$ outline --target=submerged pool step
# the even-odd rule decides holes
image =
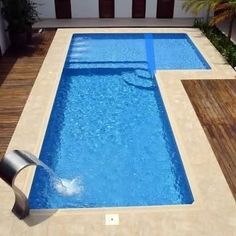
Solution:
[[[76,60],[68,60],[65,65],[65,68],[68,69],[83,69],[98,68],[102,68],[121,69],[132,69],[136,71],[137,76],[149,76],[148,67],[147,62],[128,62],[130,61],[122,62],[115,62],[111,61],[107,62],[98,62],[100,61],[92,62],[79,62]]]
[[[109,74],[121,74],[125,72],[135,73],[135,75],[141,79],[148,79],[148,81],[151,77],[150,73],[148,69],[147,64],[139,63],[73,63],[69,62],[71,63],[67,63],[64,69],[67,73],[77,75],[79,75],[87,73],[93,73],[93,71],[96,71],[100,73]]]

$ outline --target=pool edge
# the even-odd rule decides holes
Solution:
[[[224,206],[225,210],[235,207],[235,203],[221,170],[219,170],[217,161],[211,149],[190,102],[181,84],[181,79],[235,79],[235,73],[228,66],[224,64],[221,55],[220,57],[213,47],[213,52],[210,44],[203,36],[203,42],[199,42],[195,37],[201,33],[195,29],[134,29],[128,28],[126,32],[172,32],[182,32],[187,33],[200,52],[212,68],[212,71],[161,71],[157,73],[158,81],[159,86],[170,121],[177,144],[194,197],[196,202],[190,206],[191,210],[205,211],[214,210],[219,210]],[[25,149],[37,155],[39,154],[43,139],[46,129],[60,77],[71,38],[73,32],[94,32],[93,29],[70,29],[66,30],[59,30],[56,35],[42,66],[28,100],[11,141],[7,150],[16,149]],[[214,164],[216,171],[219,175],[220,181],[226,191],[223,194],[225,200],[217,199],[205,198],[199,188],[197,183],[195,174],[193,174],[188,162],[189,150],[186,150],[185,140],[182,140],[183,132],[178,123],[175,110],[173,110],[173,102],[176,97],[172,97],[172,103],[166,96],[172,94],[175,86],[179,88],[176,95],[177,97],[183,95],[183,98],[189,108],[191,106],[191,115],[197,126],[197,131],[198,139],[203,141],[202,145],[207,147],[206,154],[210,153],[211,160]],[[34,168],[25,171],[23,175],[18,180],[19,186],[23,188],[26,193],[30,193],[29,192],[33,178]],[[38,125],[28,128],[29,118],[29,114],[35,111],[37,115],[32,119],[38,119],[39,113],[38,106],[34,106],[36,101],[40,103],[40,101],[45,103],[42,110],[43,120],[34,123]],[[166,207],[155,207],[151,210],[148,206],[148,211],[160,212],[166,211],[170,212],[173,210],[181,211],[182,205],[175,207],[176,206]],[[68,214],[68,210],[64,211],[60,209],[56,214],[63,215]],[[118,209],[110,208],[107,210],[102,208],[100,212],[109,211],[115,212]],[[51,86],[47,95],[45,97],[45,88],[49,85]],[[76,212],[72,212],[69,214],[82,214],[79,208]],[[106,32],[106,29],[98,29],[97,32]],[[210,49],[214,56],[207,56]],[[121,29],[116,29],[114,32],[120,31],[125,32]],[[142,211],[148,212],[145,206]],[[207,48],[203,48],[207,41]],[[123,211],[127,214],[127,208]],[[53,62],[55,67],[50,66]],[[182,126],[185,123],[182,119]],[[93,212],[94,208],[88,211]],[[169,91],[172,87],[172,92]]]

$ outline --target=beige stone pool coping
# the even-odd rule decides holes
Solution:
[[[56,34],[36,80],[8,148],[8,150],[17,149],[27,150],[38,156],[40,151],[45,132],[70,42],[73,33],[93,33],[128,32],[187,33],[212,68],[211,70],[165,71],[160,71],[156,73],[157,80],[176,140],[195,200],[193,205],[141,207],[117,208],[83,209],[33,210],[28,218],[23,221],[18,220],[10,211],[14,202],[14,196],[11,190],[4,182],[0,180],[0,235],[176,235],[221,235],[236,235],[236,204],[221,170],[188,97],[182,85],[181,80],[186,79],[236,79],[236,73],[225,61],[219,53],[203,35],[199,30],[186,28],[160,29],[149,28],[107,29],[93,29],[59,29]],[[17,185],[28,195],[31,186],[35,168],[29,167],[21,173],[17,180]],[[119,214],[121,223],[117,226],[105,226],[104,222],[106,213]]]

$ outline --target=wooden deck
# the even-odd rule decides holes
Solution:
[[[195,110],[196,113],[204,129],[210,143],[227,181],[236,201],[236,80],[200,80],[192,81],[194,80],[182,81],[182,82]]]
[[[219,163],[236,200],[236,81],[232,80],[218,81],[220,80],[208,81],[198,81],[183,81],[183,84],[188,94],[198,116],[211,144]],[[9,51],[3,58],[0,58],[0,157],[4,154],[16,126],[29,94],[48,49],[55,34],[55,30],[48,30],[39,35],[35,35],[33,41],[32,45],[22,52]]]
[[[45,57],[49,47],[55,34],[55,30],[48,30],[40,34],[34,34],[33,37],[32,44],[28,46],[28,47],[21,51],[12,50],[10,49],[4,57],[0,58],[0,158],[5,152],[7,147],[16,126],[25,104],[32,87]]]

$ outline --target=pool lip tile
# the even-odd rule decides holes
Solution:
[[[140,221],[138,228],[142,226],[143,215],[149,218],[148,223],[154,227],[158,227],[160,233],[167,232],[167,228],[173,233],[169,227],[177,222],[180,234],[191,231],[191,235],[198,235],[197,231],[211,234],[215,231],[216,235],[227,232],[231,235],[236,229],[236,225],[230,222],[236,219],[236,205],[225,179],[189,99],[182,85],[181,80],[186,79],[236,79],[236,72],[225,61],[219,53],[198,29],[188,28],[137,28],[95,29],[59,29],[57,32],[42,66],[9,145],[7,150],[18,149],[27,150],[38,156],[40,151],[57,89],[69,47],[72,35],[76,33],[142,33],[146,32],[161,33],[186,33],[195,45],[210,66],[212,70],[158,71],[156,75],[157,80],[176,141],[194,197],[194,204],[188,205],[112,208],[86,209],[69,209],[33,210],[29,219],[50,215],[45,224],[39,224],[42,228],[34,231],[35,227],[27,228],[30,232],[45,232],[42,227],[48,227],[49,232],[59,221],[64,227],[64,233],[70,228],[69,222],[81,222],[85,225],[91,223],[88,218],[94,217],[95,225],[99,228],[105,214],[120,213],[121,227],[129,232],[128,227],[136,220]],[[17,185],[28,195],[32,182],[35,168],[27,168],[16,180]],[[13,219],[10,228],[17,227],[20,231],[25,230],[25,225],[20,224],[17,219]],[[203,218],[208,223],[203,230],[201,224],[197,225],[194,223],[199,222],[204,223]],[[5,191],[6,198],[13,197],[9,190]],[[188,112],[188,117],[181,114],[183,110]],[[196,143],[200,146],[202,150],[196,151]],[[185,224],[196,227],[189,229]],[[133,219],[132,214],[137,214],[137,218]],[[213,225],[218,221],[218,227]],[[1,181],[0,187],[5,185]],[[124,218],[128,219],[124,224]],[[219,214],[222,219],[218,220]],[[209,164],[212,168],[208,170]],[[34,124],[29,127],[29,123]],[[151,215],[155,219],[150,219]],[[155,220],[160,218],[160,222]]]

